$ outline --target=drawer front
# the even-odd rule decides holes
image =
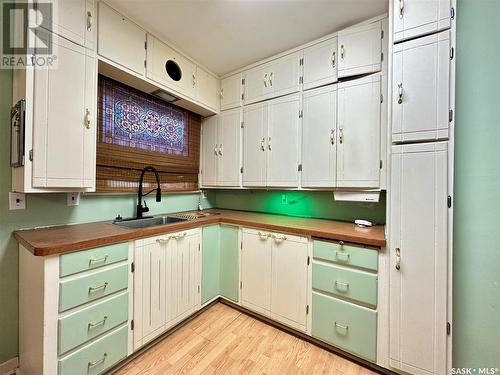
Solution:
[[[349,265],[377,271],[378,267],[378,251],[374,249],[356,246],[349,244],[343,244],[332,242],[321,241],[315,240],[313,243],[313,256],[316,258],[334,262],[340,264]]]
[[[75,352],[59,360],[58,367],[59,371],[59,375],[92,375],[101,373],[122,359],[126,357],[128,344],[128,326],[126,325],[83,347]]]
[[[62,277],[113,263],[128,259],[128,243],[120,243],[107,246],[61,255],[60,260],[60,276]]]
[[[349,303],[338,299],[313,292],[312,303],[312,335],[332,345],[353,353],[372,361],[376,361],[376,338],[377,316],[376,311]]]
[[[68,309],[88,302],[105,296],[123,289],[126,289],[128,285],[128,264],[124,264],[107,269],[98,271],[88,275],[83,276],[70,280],[60,281],[59,298],[59,311],[63,311]]]
[[[58,327],[59,331],[58,349],[60,354],[64,353],[91,339],[92,339],[128,320],[128,292],[112,297],[59,319]]]
[[[332,265],[313,262],[313,277],[312,282],[313,288],[374,306],[377,304],[377,276],[361,271],[342,268]]]

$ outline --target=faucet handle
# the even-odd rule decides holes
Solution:
[[[142,208],[142,212],[149,212],[149,208],[148,208],[146,200],[144,200],[144,207]]]
[[[122,221],[123,219],[119,213],[115,218],[115,221]]]

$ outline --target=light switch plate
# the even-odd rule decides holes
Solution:
[[[78,206],[80,201],[80,193],[78,192],[69,192],[71,193],[67,193],[67,205],[70,206]]]
[[[9,210],[22,210],[26,208],[26,195],[23,193],[9,192]]]

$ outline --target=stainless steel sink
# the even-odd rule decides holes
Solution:
[[[137,229],[150,227],[164,225],[174,223],[187,221],[187,218],[171,216],[160,216],[158,217],[152,217],[140,219],[132,219],[118,220],[113,222],[113,224],[133,229]]]

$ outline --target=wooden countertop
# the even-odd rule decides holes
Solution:
[[[223,223],[232,224],[269,230],[333,240],[339,240],[378,247],[383,247],[386,243],[385,239],[384,226],[375,226],[371,228],[360,228],[351,223],[320,219],[293,217],[280,215],[216,209],[203,210],[207,216],[193,220],[140,229],[131,229],[116,225],[109,221],[59,226],[36,229],[14,231],[14,236],[20,244],[37,256],[47,256],[71,251],[87,249],[120,242],[188,229],[210,224]]]

